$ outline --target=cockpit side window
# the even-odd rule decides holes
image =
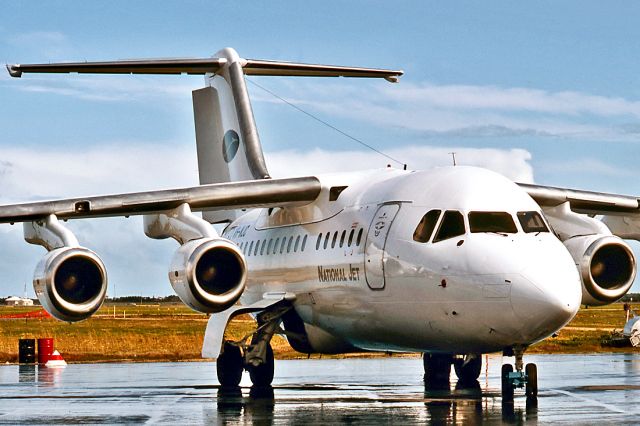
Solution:
[[[458,211],[449,210],[445,212],[437,233],[433,241],[434,243],[465,234],[465,228],[463,215]]]
[[[468,215],[469,219],[470,231],[473,233],[482,233],[486,232],[491,233],[493,232],[498,233],[517,233],[517,229],[514,221],[511,215],[505,212],[470,212]]]
[[[518,212],[517,215],[519,221],[525,233],[544,232],[550,232],[542,217],[538,212],[534,211],[526,211],[524,212]]]
[[[429,241],[437,223],[437,221],[440,216],[441,210],[431,210],[423,216],[416,228],[413,235],[413,240],[417,242],[424,243]]]

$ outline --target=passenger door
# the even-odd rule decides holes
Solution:
[[[392,224],[400,208],[400,204],[394,203],[392,204],[384,204],[379,207],[371,222],[367,235],[365,246],[365,275],[367,283],[371,289],[378,290],[384,289],[385,285],[384,265],[386,256],[385,247],[388,234]]]

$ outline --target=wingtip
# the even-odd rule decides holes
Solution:
[[[385,80],[392,83],[398,83],[401,76],[402,77],[404,73],[404,71],[402,70],[397,70],[399,71],[394,71],[393,74],[391,74],[385,77]]]
[[[22,71],[20,70],[20,66],[21,65],[17,64],[12,65],[6,64],[7,71],[8,71],[11,77],[20,78],[22,75]]]

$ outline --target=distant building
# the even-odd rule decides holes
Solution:
[[[33,306],[34,304],[33,300],[28,298],[23,298],[15,296],[11,296],[6,299],[5,302],[6,305],[15,306]]]

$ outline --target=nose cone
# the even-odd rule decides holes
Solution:
[[[580,306],[582,294],[582,287],[577,269],[568,253],[563,246],[540,254],[520,274],[521,279],[512,285],[511,298],[512,307],[517,318],[521,321],[520,336],[524,343],[532,343],[546,338],[566,325],[576,314]]]

